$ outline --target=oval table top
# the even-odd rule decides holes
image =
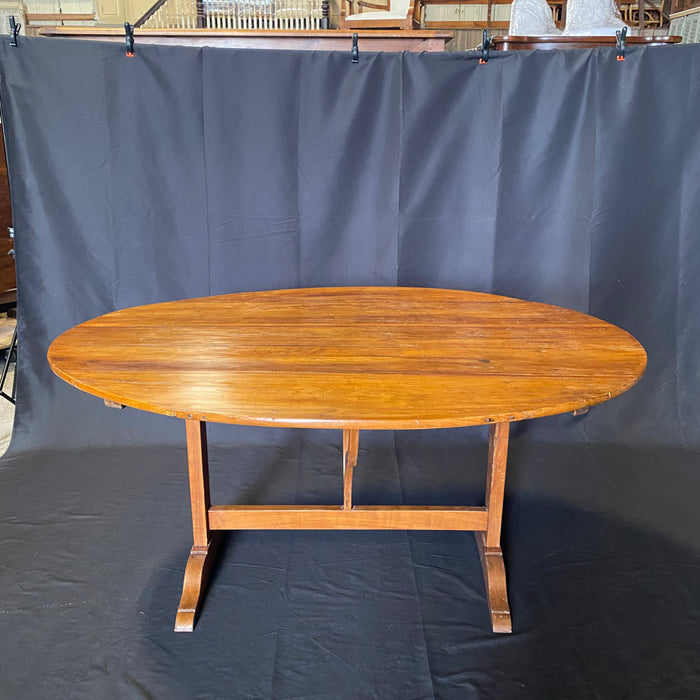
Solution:
[[[646,368],[646,352],[632,336],[615,326],[585,314],[550,305],[473,292],[423,288],[358,287],[282,290],[236,294],[171,302],[124,309],[90,320],[62,334],[49,346],[48,359],[53,372],[77,388],[110,401],[153,412],[204,421],[273,426],[360,429],[417,429],[462,426],[525,419],[566,412],[605,401],[633,386]]]

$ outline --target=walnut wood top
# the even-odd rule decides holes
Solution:
[[[451,290],[373,287],[284,290],[219,296],[123,309],[84,323],[60,335],[49,348],[48,357],[52,371],[75,387],[110,401],[153,412],[198,420],[242,424],[322,428],[413,429],[462,426],[525,419],[569,411],[608,400],[634,385],[644,370],[647,356],[639,343],[624,330],[587,315],[555,306],[478,293]]]

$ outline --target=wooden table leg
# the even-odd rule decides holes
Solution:
[[[493,632],[508,633],[512,631],[511,617],[507,595],[506,576],[500,541],[509,433],[509,423],[503,422],[491,425],[490,434],[487,481],[486,488],[487,525],[485,531],[475,532],[485,583]]]
[[[357,459],[359,443],[359,430],[345,429],[343,432],[343,469],[344,491],[344,497],[343,510],[352,510],[352,486],[353,470],[357,463]]]
[[[207,453],[206,424],[200,421],[187,419],[186,425],[188,460],[194,542],[186,566],[182,594],[175,621],[175,631],[193,631],[196,616],[214,556],[215,547],[220,533],[211,533],[208,524],[208,510],[210,506],[209,479]]]
[[[211,511],[218,519],[214,527],[224,529],[253,527],[242,516],[250,515],[273,516],[278,520],[264,519],[263,525],[255,521],[255,527],[291,528],[328,526],[332,529],[349,529],[352,523],[344,521],[340,514],[373,516],[359,529],[405,529],[408,522],[385,523],[382,519],[385,514],[401,514],[401,508],[411,510],[412,520],[422,514],[428,518],[419,529],[478,529],[475,533],[481,559],[492,624],[493,632],[512,632],[512,627],[506,587],[506,577],[500,541],[509,429],[509,422],[491,425],[486,493],[486,508],[453,508],[365,507],[355,512],[352,505],[352,477],[358,454],[359,430],[343,430],[343,455],[344,493],[343,506],[336,512],[337,507],[294,507],[218,506]],[[186,565],[182,595],[175,622],[175,631],[192,631],[205,587],[220,532],[209,528],[210,497],[205,422],[186,420],[187,444],[194,543]],[[322,515],[332,510],[333,523],[307,524],[308,513],[318,515],[317,510]],[[458,524],[448,528],[444,518],[453,515],[460,516]],[[280,519],[285,515],[296,516],[288,522]],[[482,529],[485,516],[486,528]],[[302,511],[290,513],[290,509]]]

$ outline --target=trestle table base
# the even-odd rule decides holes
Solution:
[[[352,476],[358,453],[359,430],[343,430],[343,505],[333,506],[254,506],[210,505],[206,433],[206,423],[188,419],[186,423],[194,543],[186,565],[181,601],[176,616],[175,631],[193,631],[221,530],[280,529],[324,530],[435,530],[474,531],[481,560],[493,632],[512,632],[511,618],[507,595],[506,577],[500,541],[509,429],[509,422],[493,423],[490,430],[488,465],[485,506],[465,507],[421,506],[352,506]]]

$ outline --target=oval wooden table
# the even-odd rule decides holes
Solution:
[[[125,309],[88,321],[62,334],[51,345],[47,355],[53,372],[75,387],[104,399],[108,405],[127,406],[186,419],[186,428],[194,542],[185,571],[183,591],[175,626],[176,631],[192,631],[219,531],[233,529],[415,529],[476,531],[493,628],[497,632],[512,631],[500,537],[510,422],[577,410],[608,400],[632,386],[644,371],[647,356],[639,343],[625,331],[596,318],[559,307],[478,293],[436,289],[362,287],[282,290],[193,299]],[[207,421],[252,425],[343,429],[343,505],[313,506],[212,505],[210,501],[205,426]],[[491,424],[485,505],[459,507],[353,506],[352,480],[361,429],[421,429],[480,425]]]

